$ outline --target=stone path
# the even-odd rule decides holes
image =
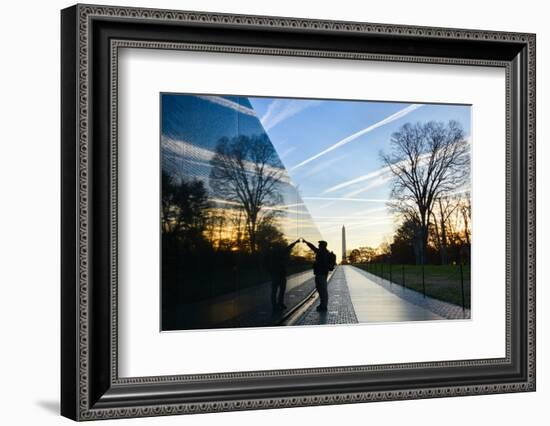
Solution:
[[[470,310],[464,310],[458,306],[429,297],[425,297],[420,293],[389,281],[350,265],[338,266],[328,284],[329,301],[328,306],[328,311],[324,313],[317,312],[318,298],[297,318],[288,325],[309,325],[387,322],[416,321],[455,319],[470,319]]]
[[[329,295],[328,308],[327,312],[317,312],[318,300],[292,325],[309,325],[332,324],[352,324],[358,322],[348,288],[344,271],[342,266],[338,266],[334,272],[328,283],[328,291]]]
[[[391,322],[412,321],[435,320],[444,319],[442,317],[425,308],[412,303],[400,297],[379,284],[374,280],[364,274],[357,268],[347,265],[342,268],[344,271],[351,298],[357,318],[359,323],[372,322]]]
[[[318,299],[306,302],[301,312],[292,315],[287,325],[311,325],[417,321],[455,319],[470,319],[470,310],[463,311],[461,307],[429,297],[425,297],[420,293],[402,286],[350,265],[342,265],[337,267],[328,283],[329,302],[327,312],[317,312]],[[275,326],[281,323],[286,312],[301,303],[315,289],[311,271],[293,275],[289,280],[285,300],[288,309],[283,312],[272,311],[267,291],[262,303],[255,306],[245,303],[247,309],[238,309],[241,313],[217,324],[215,328]],[[246,292],[239,298],[245,301]],[[236,301],[232,299],[233,307],[236,308]]]
[[[410,303],[427,310],[439,316],[444,319],[471,319],[471,314],[470,309],[464,309],[460,306],[429,297],[429,296],[424,297],[421,293],[392,282],[358,268],[350,266],[347,268],[352,268],[355,272],[360,274],[372,282],[376,283],[380,287],[393,294]]]

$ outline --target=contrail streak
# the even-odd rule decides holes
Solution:
[[[341,197],[317,197],[311,196],[313,197],[302,197],[303,200],[308,200],[331,201],[338,201],[361,202],[369,202],[377,203],[381,202],[384,203],[388,201],[387,199],[367,199],[363,198]]]
[[[254,110],[250,108],[244,106],[238,103],[222,97],[218,96],[211,96],[197,95],[198,98],[220,105],[234,110],[241,113],[252,116],[257,116]]]
[[[380,127],[390,123],[403,117],[421,107],[423,104],[412,104],[380,121],[369,126],[341,140],[328,148],[309,158],[294,166],[289,170],[294,170],[305,165],[314,160],[342,146],[347,144],[360,137]]]

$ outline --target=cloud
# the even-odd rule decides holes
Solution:
[[[371,189],[382,186],[392,179],[392,175],[389,167],[385,166],[377,170],[330,187],[321,192],[321,194],[328,194],[344,188],[366,182],[366,185],[363,185],[352,191],[344,194],[340,197],[316,197],[319,199],[331,200],[326,204],[320,207],[322,208],[327,208],[333,205],[337,202],[349,200],[370,200],[373,202],[381,202],[385,203],[389,200],[375,199],[366,199],[356,198],[356,196]]]
[[[303,166],[316,159],[340,147],[345,145],[362,136],[376,129],[399,119],[409,114],[422,106],[422,104],[412,104],[389,116],[384,119],[373,124],[339,141],[328,148],[303,161],[290,169],[293,170]]]
[[[305,206],[305,204],[303,203],[292,203],[294,204],[278,205],[272,207],[277,208],[279,208],[284,209],[282,208],[298,207]]]
[[[214,151],[195,145],[189,142],[175,139],[162,135],[161,145],[163,160],[163,168],[173,174],[179,174],[183,172],[188,173],[192,172],[191,170],[183,169],[179,163],[181,161],[193,162],[199,164],[209,167],[210,161],[215,154]],[[294,187],[293,183],[285,169],[272,166],[266,166],[266,171],[271,172],[282,172],[280,181]],[[244,161],[246,171],[253,173],[255,169],[255,165],[249,161]]]
[[[250,108],[243,106],[238,103],[222,97],[218,96],[210,96],[198,95],[197,97],[204,100],[229,108],[241,113],[252,116],[257,116],[254,110]]]
[[[270,103],[264,115],[260,119],[261,122],[265,130],[267,131],[283,121],[295,115],[308,108],[321,104],[321,101],[311,100],[277,99]]]
[[[370,190],[384,185],[394,177],[389,173],[378,177],[373,180],[366,185],[359,188],[343,195],[346,197],[353,197]]]
[[[374,171],[358,177],[349,180],[333,186],[326,189],[321,193],[324,194],[330,193],[344,188],[353,185],[374,179],[379,178],[390,173],[391,173],[390,168],[386,166]],[[347,195],[344,197],[352,197],[351,195]]]
[[[345,223],[346,230],[346,234],[348,242],[353,235],[353,231],[356,231],[358,229],[375,227],[380,228],[380,232],[383,233],[387,232],[387,228],[391,228],[395,223],[391,220],[381,219],[374,221],[351,223]],[[339,233],[337,235],[339,238],[342,225],[342,222],[334,224],[330,224],[318,223],[320,231],[324,234],[329,234],[336,231]],[[368,235],[372,237],[374,231],[369,231]]]
[[[382,186],[393,178],[393,174],[388,166],[385,166],[377,170],[364,175],[339,184],[326,189],[323,193],[329,193],[361,182],[370,181],[367,185],[363,186],[343,195],[345,197],[354,197],[371,189]],[[419,165],[423,165],[427,163],[432,155],[429,151],[419,156]],[[407,164],[409,160],[405,160],[393,164],[397,166]],[[472,143],[469,137],[464,140],[468,144]]]
[[[387,199],[369,199],[361,198],[341,197],[303,197],[302,196],[303,200],[324,201],[338,201],[355,202],[378,203],[383,203],[387,202]]]
[[[380,220],[386,220],[387,216],[380,215],[376,216],[369,215],[352,217],[354,215],[334,216],[320,216],[312,215],[313,219],[318,223],[322,223],[331,224],[336,223],[345,224],[346,227],[348,224],[357,223],[364,223],[365,221]]]
[[[290,207],[303,206],[303,203],[298,203],[296,204],[285,205],[271,206],[262,206],[261,210],[274,211],[284,212],[290,214],[304,215],[310,217],[309,211],[305,210],[295,210],[288,208]],[[238,202],[239,201],[228,200],[217,198],[211,198],[210,201],[220,204],[223,204],[238,207],[242,207],[242,203]]]
[[[297,147],[295,146],[291,146],[293,147],[290,147],[285,150],[280,154],[279,153],[279,157],[281,160],[283,159],[296,150]]]
[[[359,194],[376,187],[382,186],[394,177],[389,166],[385,166],[376,170],[325,189],[322,194],[330,193],[362,182],[373,181],[353,191],[343,195],[345,197],[354,197]],[[426,163],[432,155],[428,152],[419,156],[419,164],[422,165]],[[407,164],[408,160],[403,160],[393,164],[396,166]]]
[[[347,157],[347,154],[335,157],[334,157],[318,163],[314,166],[309,169],[301,169],[306,171],[303,175],[303,178],[313,176],[320,173],[324,171],[335,163],[339,162]]]
[[[467,185],[462,188],[458,189],[455,191],[449,193],[448,195],[451,196],[458,195],[466,193],[471,192],[471,187],[469,183]]]
[[[161,143],[162,150],[176,156],[184,158],[189,158],[198,161],[209,162],[215,153],[208,149],[192,144],[188,142],[171,138],[163,135]]]
[[[387,211],[387,207],[386,206],[382,206],[382,207],[371,208],[364,210],[357,211],[350,215],[352,216],[367,215],[373,213],[381,212],[385,212]]]

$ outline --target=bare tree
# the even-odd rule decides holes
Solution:
[[[391,153],[381,155],[382,160],[393,175],[392,200],[390,204],[393,209],[400,212],[407,219],[418,223],[421,248],[421,264],[425,263],[426,250],[430,220],[435,201],[441,197],[455,190],[461,186],[469,175],[470,163],[469,148],[464,136],[464,132],[459,123],[450,120],[447,124],[431,121],[426,123],[405,124],[397,132],[393,133],[390,141]]]
[[[269,212],[263,208],[280,203],[282,198],[280,191],[284,170],[272,145],[265,134],[252,136],[238,136],[231,139],[225,138],[220,139],[216,145],[214,157],[211,159],[210,186],[216,196],[225,200],[236,202],[245,215],[245,224],[251,252],[256,251],[258,226],[265,220],[273,218],[273,211]]]
[[[432,216],[434,220],[434,227],[438,243],[441,262],[442,266],[448,263],[448,233],[449,221],[452,215],[458,207],[458,203],[455,197],[442,196],[437,198],[436,203],[437,208],[432,211]]]
[[[470,192],[465,193],[460,201],[460,211],[464,224],[465,235],[466,243],[470,246],[470,236],[471,228],[470,230],[471,214],[471,203]]]

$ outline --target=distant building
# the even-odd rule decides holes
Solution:
[[[342,264],[346,264],[347,263],[346,246],[346,238],[345,227],[343,224],[342,229]]]

